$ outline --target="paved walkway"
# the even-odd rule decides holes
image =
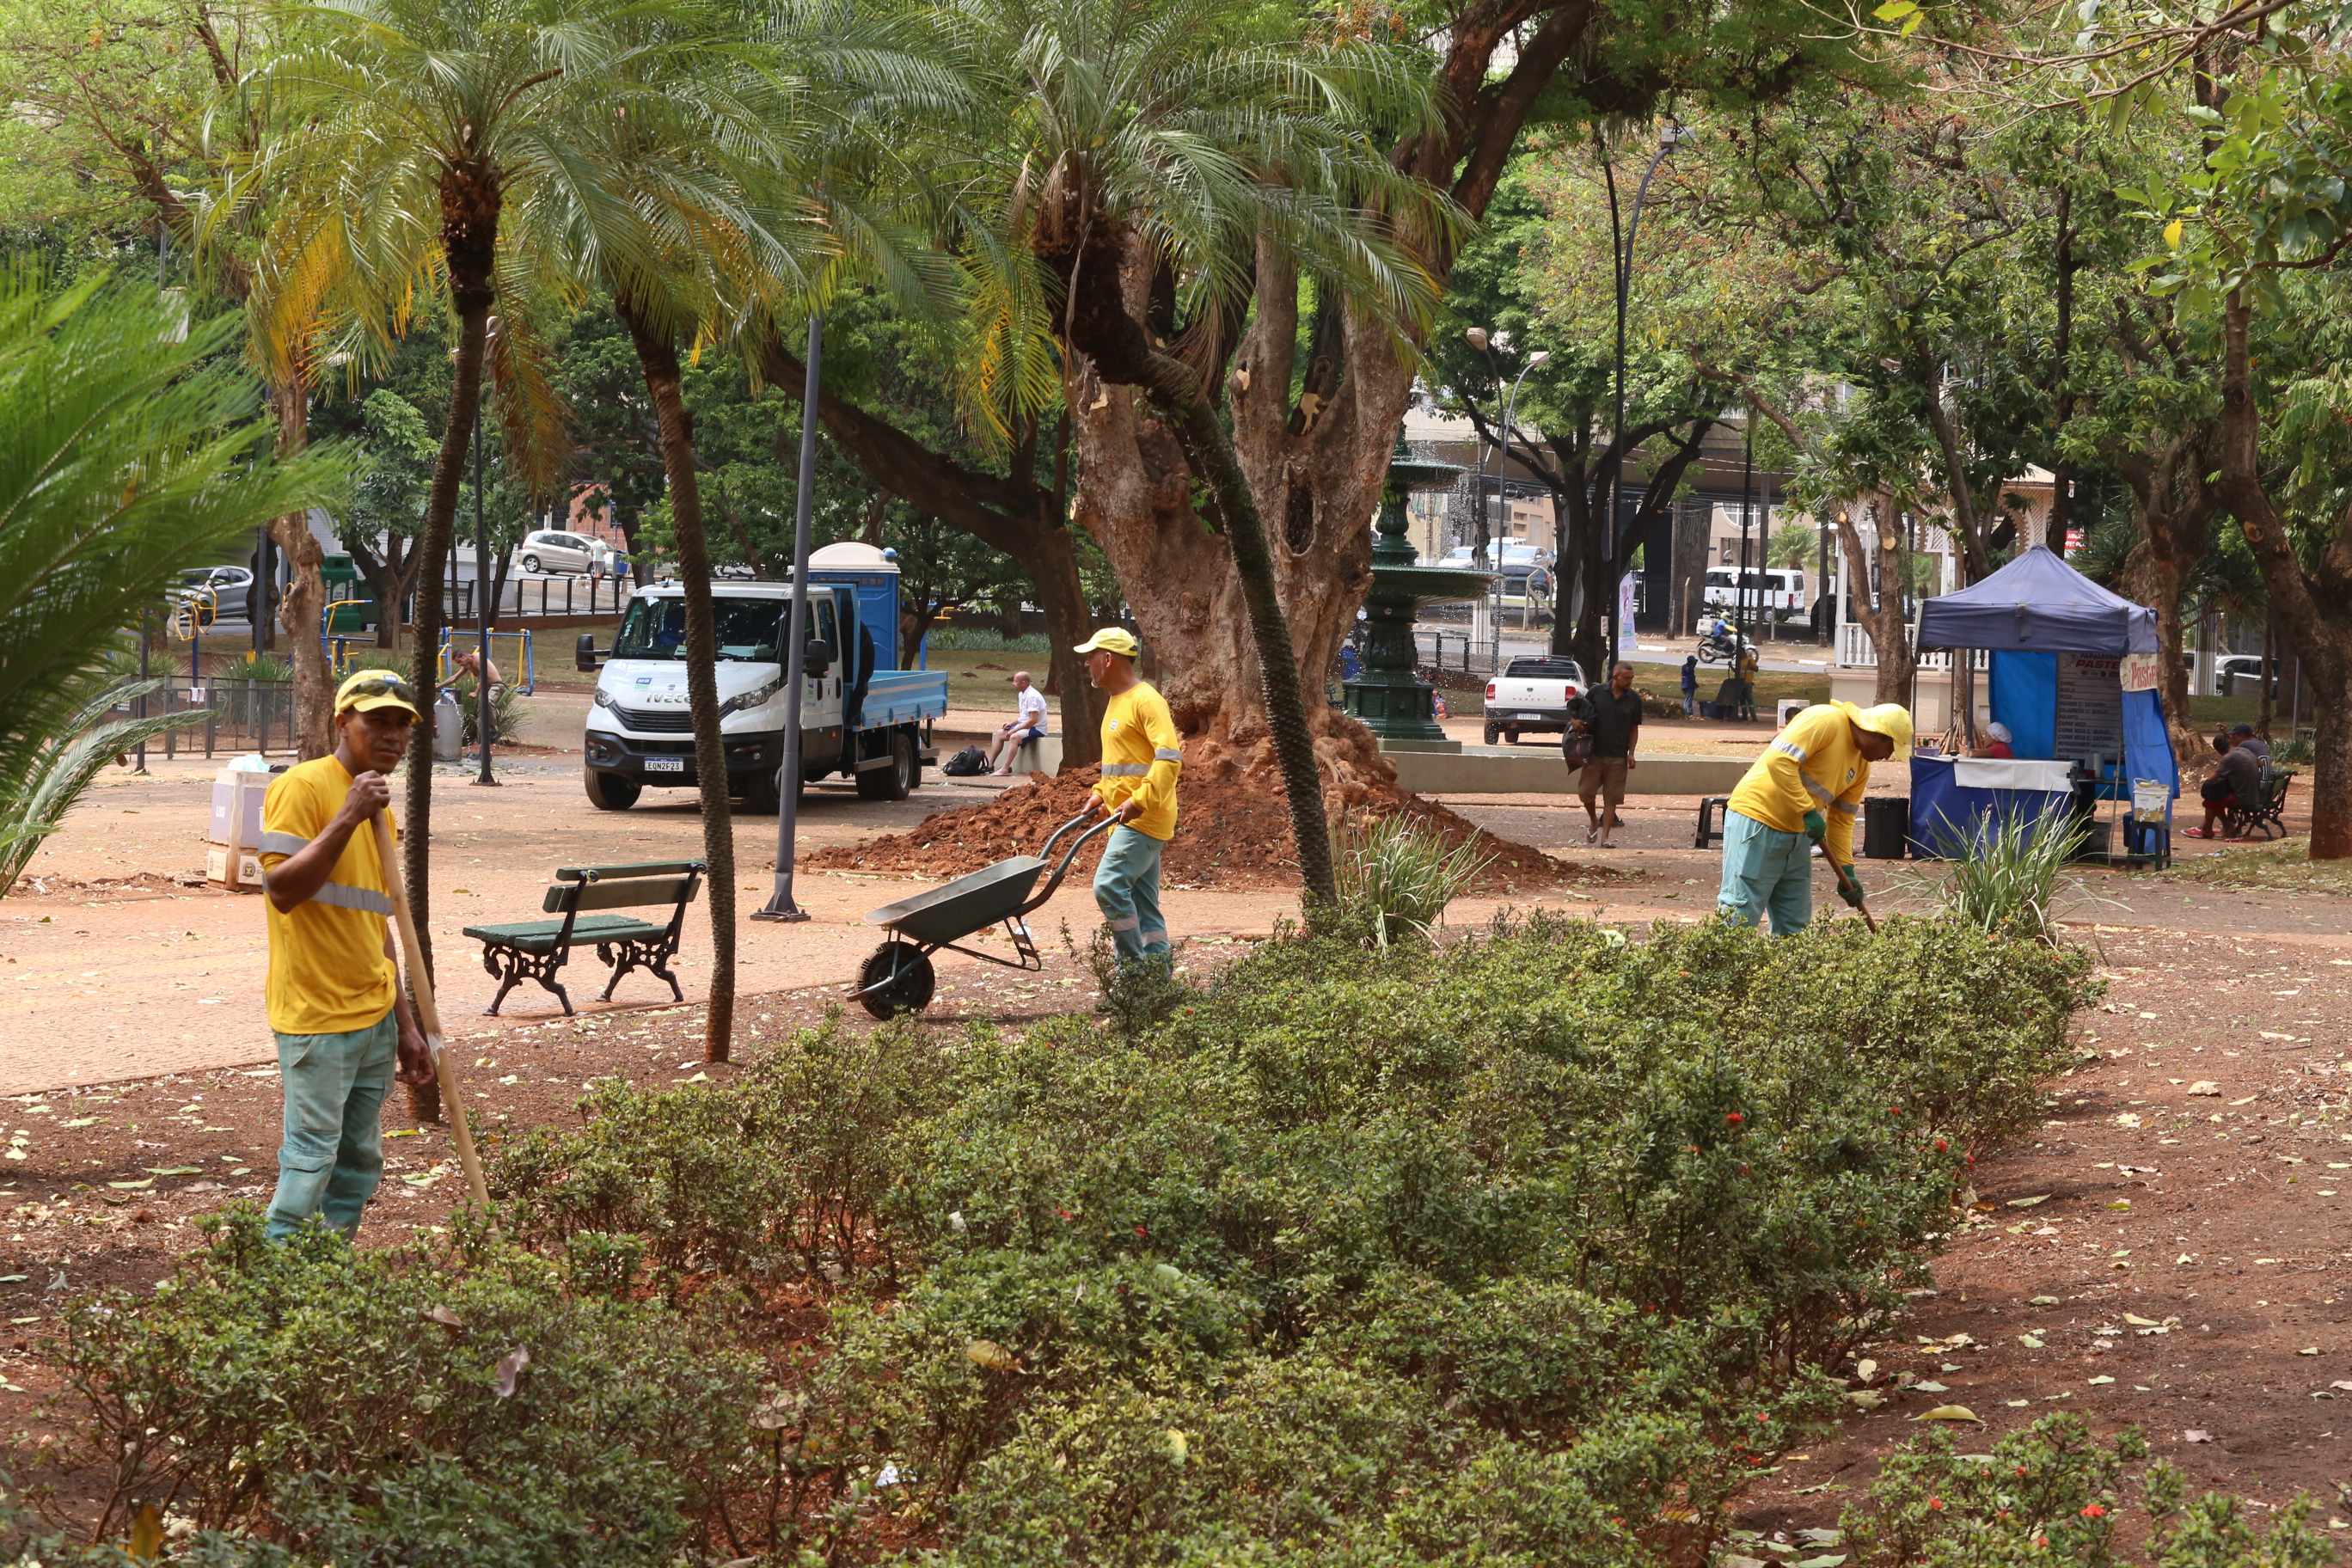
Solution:
[[[0,1094],[262,1061],[271,1053],[261,996],[268,956],[260,898],[182,883],[200,877],[212,776],[208,766],[180,763],[142,778],[110,769],[34,860],[26,882],[0,905]],[[492,1033],[558,1016],[552,998],[533,985],[517,989],[499,1020],[479,1015],[495,990],[462,926],[535,918],[552,868],[586,862],[700,855],[700,820],[688,794],[652,796],[625,816],[597,812],[585,801],[572,757],[501,760],[502,787],[484,791],[454,768],[436,778],[434,891],[430,924],[446,1026],[456,1037]],[[1559,796],[1463,796],[1446,802],[1495,832],[1560,854],[1645,873],[1621,893],[1513,900],[1633,921],[1701,918],[1712,910],[1720,852],[1693,846],[1696,801],[1649,796],[1630,804],[1614,850],[1587,849],[1581,807]],[[2112,929],[2260,936],[2352,952],[2352,900],[2227,890],[2093,870],[2070,902],[2073,920]],[[880,936],[862,916],[916,889],[902,879],[832,872],[799,878],[798,897],[814,918],[801,925],[743,921],[738,939],[740,994],[846,985]],[[992,787],[933,779],[907,803],[861,802],[846,785],[813,789],[799,821],[802,852],[911,826],[929,812]],[[1197,936],[1264,931],[1297,907],[1288,893],[1170,889],[1165,900],[1173,931]],[[1071,883],[1033,921],[1051,972],[1070,973],[1063,927],[1082,943],[1097,919],[1086,886]],[[770,892],[775,818],[745,815],[735,821],[740,910],[757,909]],[[604,972],[589,952],[567,972],[583,1012],[670,1006],[659,981],[633,975],[614,1005],[593,1003]],[[1934,870],[1864,862],[1876,910],[1923,906],[1931,900]],[[689,1001],[698,1001],[709,967],[709,925],[697,909],[677,964]],[[1485,922],[1505,900],[1463,900],[1449,916],[1459,926]],[[992,973],[975,960],[942,954],[942,969]]]

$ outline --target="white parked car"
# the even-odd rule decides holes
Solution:
[[[585,574],[593,568],[594,551],[591,540],[583,535],[557,530],[541,530],[526,534],[518,549],[520,564],[525,572],[534,574]]]
[[[1485,744],[1494,745],[1501,739],[1517,745],[1521,731],[1566,733],[1570,705],[1585,687],[1584,674],[1573,658],[1549,656],[1514,658],[1485,689]]]

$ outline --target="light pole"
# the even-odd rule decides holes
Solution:
[[[1630,221],[1626,224],[1621,242],[1618,228],[1618,203],[1612,166],[1604,151],[1601,161],[1610,200],[1615,278],[1614,409],[1612,447],[1618,447],[1612,474],[1608,510],[1604,522],[1602,562],[1606,599],[1603,611],[1606,637],[1602,668],[1615,661],[1622,635],[1616,563],[1623,468],[1629,455],[1622,449],[1625,413],[1625,338],[1633,248],[1648,185],[1663,161],[1692,133],[1678,123],[1669,121],[1661,133],[1659,147],[1639,185]]]
[[[1497,500],[1505,499],[1507,478],[1508,447],[1512,433],[1517,395],[1528,374],[1551,358],[1550,351],[1536,350],[1528,356],[1527,362],[1513,382],[1503,405],[1498,447]],[[1486,358],[1499,385],[1501,378],[1490,344],[1492,338],[1485,328],[1474,327],[1465,331],[1465,340]],[[1489,545],[1482,458],[1479,475],[1480,521],[1477,565],[1484,570],[1486,552]],[[1498,657],[1502,589],[1501,550],[1496,549],[1494,617],[1496,650]]]
[[[499,782],[493,774],[491,748],[490,645],[492,609],[488,598],[489,581],[485,524],[482,412],[478,400],[472,430],[476,561],[475,596],[478,626],[477,714],[477,737],[479,754],[477,785],[497,786]],[[500,319],[493,314],[487,321],[487,339],[493,342],[501,328]]]
[[[769,902],[748,918],[764,921],[800,922],[811,919],[794,898],[794,847],[798,800],[802,784],[802,709],[808,621],[807,595],[823,327],[822,311],[813,310],[808,321],[801,440],[797,473],[793,574],[785,653],[787,700],[782,764],[778,775],[778,830],[773,886]]]

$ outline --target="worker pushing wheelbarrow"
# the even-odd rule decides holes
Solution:
[[[1037,855],[1014,856],[930,890],[874,910],[866,919],[893,933],[862,963],[855,997],[877,1019],[921,1011],[933,997],[936,977],[930,955],[943,949],[1020,970],[1041,971],[1045,964],[1024,918],[1052,899],[1080,848],[1097,835],[1118,825],[1117,816],[1104,816],[1098,805],[1093,804],[1054,831]],[[961,942],[1002,922],[1017,955],[1012,960],[961,945]],[[1073,837],[1041,890],[1031,892],[1052,860],[1056,844],[1092,819],[1096,825]]]

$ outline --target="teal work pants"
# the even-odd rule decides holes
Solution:
[[[1150,958],[1165,963],[1170,954],[1169,940],[1159,900],[1162,855],[1166,843],[1123,824],[1114,828],[1093,882],[1093,893],[1108,924],[1121,968]]]
[[[348,1237],[357,1233],[365,1204],[377,1189],[383,1167],[380,1110],[393,1079],[397,1056],[397,1014],[389,1011],[375,1026],[344,1033],[276,1036],[285,1100],[283,1141],[278,1154],[278,1182],[268,1212],[268,1237],[279,1240],[317,1213]]]
[[[1804,834],[1776,830],[1738,811],[1726,810],[1723,840],[1723,869],[1718,908],[1731,912],[1740,923],[1753,928],[1769,910],[1774,937],[1792,935],[1809,924],[1812,910],[1811,841]]]

